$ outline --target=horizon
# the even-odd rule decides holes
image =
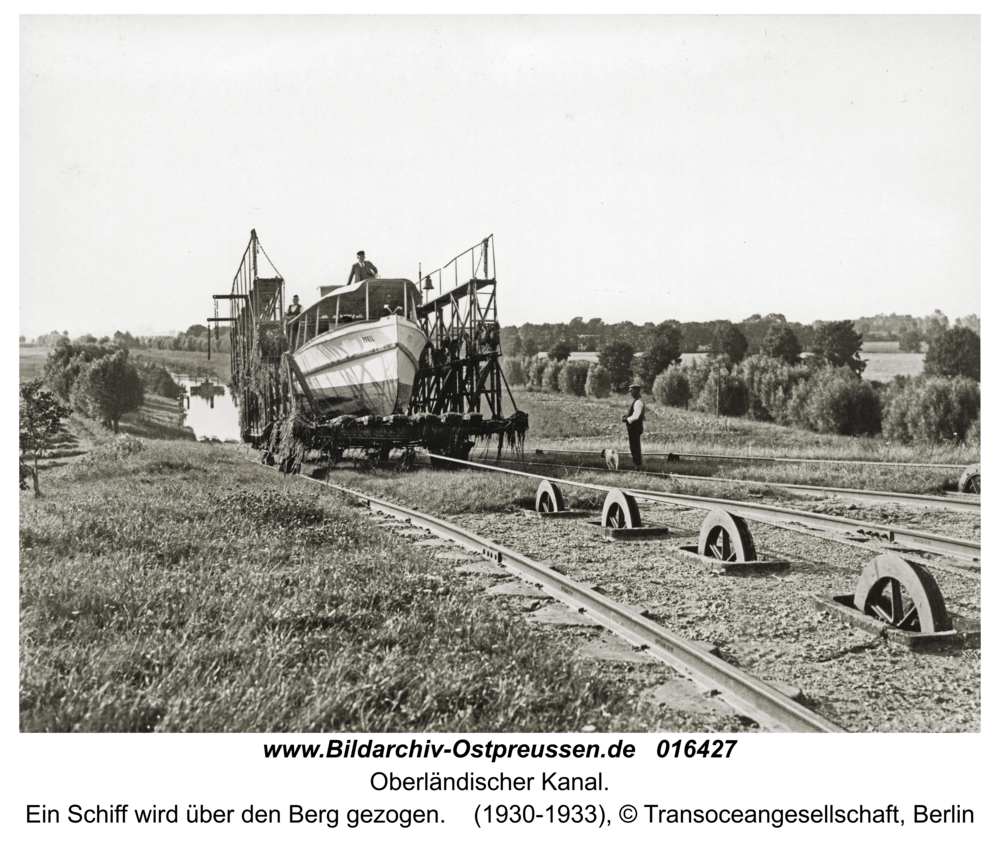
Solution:
[[[195,322],[189,324],[188,328],[163,331],[134,331],[130,328],[117,327],[109,331],[85,330],[77,334],[70,333],[70,340],[88,335],[98,338],[105,337],[113,338],[115,332],[129,333],[135,338],[169,337],[187,333],[187,329],[196,326],[210,331],[208,324]],[[908,314],[901,312],[894,312],[866,315],[850,318],[854,322],[880,316],[911,317],[915,319],[930,317],[937,311],[945,315],[949,322],[949,327],[954,327],[955,321],[971,316],[981,319],[981,315],[975,312],[953,316],[940,309],[936,309],[927,314]],[[605,325],[613,325],[617,323],[630,322],[634,325],[641,327],[650,322],[656,325],[665,321],[645,321],[640,323],[626,319],[610,323],[605,320]],[[835,322],[821,318],[807,322],[789,320],[786,315],[786,321],[790,324],[810,326],[817,322]],[[52,329],[34,336],[23,335],[28,342],[35,342],[38,338],[56,331],[60,333],[67,330]],[[545,324],[527,321],[517,324],[501,324],[501,328],[509,327],[518,328],[526,324],[541,325]],[[568,325],[576,316],[568,319],[545,321],[552,325]],[[713,322],[711,320],[677,320],[680,324]],[[756,315],[730,321],[737,326]],[[581,317],[585,323],[598,317]],[[760,315],[763,319],[768,315]],[[770,312],[780,314],[783,312]]]

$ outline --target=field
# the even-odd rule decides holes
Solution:
[[[863,375],[867,380],[887,382],[897,375],[916,376],[921,374],[923,367],[924,353],[898,353],[898,342],[868,342],[863,345],[861,358],[868,363]],[[570,360],[597,363],[598,353],[588,353],[571,353]],[[710,353],[704,352],[682,353],[682,365],[703,359]]]
[[[692,455],[717,454],[750,458],[787,457],[891,463],[930,463],[963,466],[980,460],[979,446],[929,445],[903,445],[878,438],[854,438],[820,434],[742,418],[729,418],[648,403],[643,444],[644,454],[660,453],[663,457],[649,457],[650,469],[689,475],[722,477],[736,479],[929,493],[955,489],[960,471],[947,468],[895,468],[883,466],[746,462],[742,464],[689,458],[678,464],[665,461],[668,453]],[[538,449],[580,449],[594,452],[614,448],[623,456],[623,465],[629,466],[627,437],[620,418],[629,403],[626,397],[594,399],[515,388],[512,395],[518,408],[529,414],[529,430],[525,446],[528,454]]]
[[[896,375],[909,376],[918,376],[923,372],[924,353],[876,352],[863,351],[860,357],[868,363],[863,374],[864,378],[871,381],[888,382]]]
[[[151,362],[162,366],[172,373],[196,377],[213,376],[229,383],[231,354],[213,352],[211,360],[207,360],[207,353],[199,352],[152,349],[131,349],[129,353],[130,359],[137,362]],[[51,350],[46,347],[36,347],[20,346],[19,351],[19,375],[22,380],[42,377],[45,361]]]
[[[589,724],[616,731],[657,730],[657,712],[630,704],[630,677],[615,679],[511,619],[446,565],[389,532],[373,530],[354,500],[323,492],[246,460],[238,449],[204,444],[147,441],[137,452],[111,443],[43,477],[44,498],[22,494],[20,530],[20,726],[22,731],[207,732],[276,731],[578,731]],[[415,472],[410,482],[441,490],[439,473]],[[466,499],[474,506],[496,496],[495,480]],[[353,473],[345,471],[340,480],[351,485]]]

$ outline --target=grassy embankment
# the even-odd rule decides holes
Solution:
[[[648,730],[656,724],[621,703],[630,694],[602,678],[594,664],[579,663],[517,619],[504,616],[442,564],[389,532],[373,531],[354,503],[246,461],[237,450],[194,443],[149,442],[139,453],[127,454],[115,443],[99,447],[82,460],[50,473],[42,500],[21,494],[21,651],[20,722],[22,731],[214,731],[578,730],[589,723],[608,730]],[[486,478],[487,486],[466,498],[469,507],[485,506],[496,482]],[[440,474],[425,472],[427,486],[440,488]],[[628,717],[607,717],[603,709],[630,712]]]
[[[120,433],[142,438],[169,440],[194,440],[195,436],[192,430],[183,426],[183,410],[177,401],[147,393],[142,408],[122,417],[119,427]],[[43,490],[49,470],[61,467],[100,446],[114,441],[114,434],[78,413],[73,413],[65,422],[65,433],[56,439],[46,457],[39,462],[40,468],[39,480]],[[43,377],[44,364],[51,350],[44,347],[19,347],[19,381]],[[194,353],[173,353],[191,356]]]

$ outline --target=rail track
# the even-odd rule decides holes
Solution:
[[[771,456],[733,455],[695,453],[677,453],[647,452],[643,454],[648,457],[744,462],[762,462],[849,465],[862,465],[866,466],[953,469],[964,469],[966,465],[960,464],[911,463],[848,460],[844,459],[825,459]],[[589,450],[551,449],[539,450],[535,454],[553,453],[600,454]]]
[[[792,530],[799,525],[848,535],[844,539],[873,538],[902,548],[945,555],[972,569],[978,569],[981,561],[981,546],[979,542],[959,538],[947,537],[900,526],[884,525],[853,519],[776,506],[634,488],[629,486],[627,493],[634,498],[708,510],[720,508],[744,518],[755,519],[778,523]],[[540,475],[484,463],[447,458],[450,463],[556,482],[608,493],[616,487]],[[946,499],[941,505],[951,502]]]
[[[537,585],[575,611],[587,614],[606,628],[680,672],[707,691],[720,690],[724,700],[741,713],[772,730],[799,732],[838,732],[842,729],[830,720],[816,714],[768,684],[731,665],[702,647],[651,622],[633,609],[565,576],[550,567],[445,520],[329,482],[308,478],[307,480],[355,497],[366,502],[373,511],[387,514],[420,527],[507,567],[525,581]]]
[[[727,578],[682,549],[697,536],[705,508],[687,500],[664,502],[654,490],[644,498],[644,518],[653,523],[670,520],[672,536],[639,543],[608,543],[592,519],[547,519],[523,516],[519,510],[502,513],[443,515],[424,514],[384,497],[400,495],[399,484],[376,474],[352,474],[361,490],[330,483],[326,485],[366,501],[371,509],[432,532],[491,560],[498,573],[484,576],[487,586],[514,574],[570,607],[574,617],[600,623],[649,655],[653,655],[702,688],[722,692],[721,699],[769,730],[975,730],[978,723],[978,638],[969,625],[980,608],[978,575],[946,565],[936,573],[953,618],[963,623],[963,635],[922,654],[848,624],[813,603],[817,595],[854,592],[855,580],[883,544],[870,536],[848,546],[829,544],[830,535],[803,537],[774,522],[753,517],[757,549],[769,560],[786,559],[789,570]],[[802,691],[815,709],[797,704],[779,691],[783,681]],[[713,656],[691,642],[707,642],[721,650],[721,656]],[[505,473],[519,489],[519,476]],[[602,485],[583,485],[601,493]],[[537,481],[521,474],[523,484]]]
[[[815,497],[838,496],[854,500],[880,502],[920,507],[937,508],[978,514],[981,510],[981,498],[977,495],[953,492],[942,495],[929,495],[787,483],[782,482],[758,481],[710,476],[687,475],[678,473],[631,469],[626,471],[634,476],[682,480],[710,484],[757,484],[776,489]],[[515,464],[522,466],[587,470],[591,472],[612,475],[617,474],[621,471],[591,464],[542,462],[530,460],[516,461],[509,458],[494,463],[509,466]],[[601,455],[589,452],[580,454]]]

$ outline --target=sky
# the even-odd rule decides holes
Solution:
[[[30,338],[49,332],[161,334],[177,332],[212,315],[212,294],[228,293],[252,228],[292,293],[309,303],[320,285],[344,283],[360,248],[385,277],[417,278],[494,234],[499,319],[504,326],[599,317],[608,322],[734,320],[776,312],[803,323],[886,313],[980,315],[980,22],[977,16],[749,16],[631,17],[22,17],[20,27],[20,182],[19,333]]]

